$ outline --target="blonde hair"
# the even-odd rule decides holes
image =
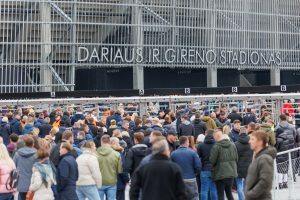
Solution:
[[[230,131],[231,131],[229,126],[227,125],[226,124],[223,128],[223,134],[228,135],[229,135]]]
[[[60,128],[54,127],[50,130],[49,135],[51,135],[53,137],[56,135],[59,130],[59,129]]]
[[[6,147],[4,144],[0,144],[0,162],[5,164],[11,167],[15,166],[14,165],[14,162],[13,161],[10,157]]]
[[[129,133],[126,131],[122,131],[122,136],[129,137],[130,137]]]

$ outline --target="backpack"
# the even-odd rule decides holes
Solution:
[[[19,171],[16,169],[15,169],[11,171],[9,176],[6,182],[6,189],[9,190],[15,190],[17,187],[19,179]]]

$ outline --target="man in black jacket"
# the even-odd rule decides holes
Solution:
[[[46,117],[45,119],[45,123],[43,124],[39,127],[38,127],[40,131],[39,136],[39,137],[43,138],[50,133],[50,132],[53,127],[50,123],[50,118]]]
[[[240,130],[240,135],[238,141],[236,142],[235,143],[237,149],[238,155],[238,162],[237,164],[238,176],[236,180],[238,196],[239,196],[239,199],[244,199],[244,184],[248,169],[250,164],[251,164],[253,156],[253,152],[251,149],[249,142],[249,135],[248,137],[246,128],[242,127]]]
[[[255,113],[254,115],[251,111],[251,108],[247,108],[247,112],[243,118],[243,125],[247,125],[252,122],[255,123],[256,123],[257,120],[256,119]]]
[[[228,116],[228,120],[229,118],[232,124],[235,120],[239,120],[241,123],[243,120],[240,114],[237,113],[238,110],[237,107],[232,107],[232,111]]]
[[[139,165],[143,158],[147,155],[147,151],[148,149],[147,145],[143,144],[144,140],[144,133],[140,132],[136,132],[138,133],[134,133],[134,141],[135,145],[130,149],[129,150],[126,157],[126,168],[128,173],[132,176],[135,170]]]
[[[215,142],[213,135],[214,131],[210,129],[206,131],[206,135],[203,144],[201,144],[197,147],[197,151],[200,158],[202,162],[201,182],[201,200],[208,200],[209,193],[210,191],[210,198],[213,199],[217,199],[217,192],[215,184],[212,179],[212,166],[209,160],[210,154],[210,152]]]
[[[189,119],[188,114],[187,116],[186,114],[181,117],[181,124],[179,126],[178,136],[180,137],[181,136],[194,136],[194,127],[190,122],[188,119]]]
[[[204,135],[206,130],[206,126],[205,122],[201,121],[200,117],[201,119],[201,117],[200,113],[196,113],[195,115],[195,119],[193,120],[191,124],[193,125],[194,129],[194,136],[197,140],[198,135],[202,134]]]
[[[153,144],[152,151],[153,157],[149,163],[138,168],[136,170],[132,179],[130,193],[130,199],[135,200],[139,199],[141,189],[142,190],[141,199],[146,200],[163,199],[186,200],[187,198],[185,191],[185,187],[182,176],[181,170],[177,164],[173,163],[169,160],[170,154],[169,148],[166,140],[162,140]]]

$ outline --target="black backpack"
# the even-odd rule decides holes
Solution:
[[[15,169],[11,171],[9,176],[6,182],[6,189],[9,190],[15,190],[17,187],[19,179],[19,171],[16,169]]]

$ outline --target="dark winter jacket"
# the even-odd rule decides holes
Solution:
[[[50,133],[50,132],[53,127],[53,126],[47,123],[44,124],[39,127],[40,133],[39,132],[39,137],[43,138]]]
[[[255,123],[257,122],[256,117],[254,114],[250,113],[246,113],[244,117],[243,118],[243,125],[247,125],[252,122]]]
[[[227,139],[223,139],[222,141],[216,142],[211,150],[210,157],[210,162],[213,166],[212,175],[214,181],[222,180],[228,178],[236,178],[237,176],[237,169],[238,155],[237,150],[234,144]]]
[[[152,128],[154,131],[159,131],[164,135],[165,135],[165,131],[163,127],[158,125],[153,125]]]
[[[11,133],[10,125],[9,124],[5,122],[1,122],[0,127],[0,135],[3,139],[4,144],[7,145],[8,145],[10,141],[9,142],[9,137]]]
[[[187,121],[182,122],[179,126],[178,136],[180,137],[181,136],[194,136],[194,127],[190,122],[186,120]]]
[[[122,121],[122,118],[120,114],[116,113],[115,114],[107,118],[106,123],[106,127],[108,128],[112,125],[110,124],[111,120],[115,120],[116,121],[116,125],[117,124]]]
[[[13,119],[10,123],[11,134],[12,133],[14,133],[18,135],[21,135],[22,131],[22,126],[20,120],[16,119]]]
[[[196,178],[196,175],[200,174],[201,168],[201,162],[197,154],[192,150],[188,148],[180,146],[176,151],[172,152],[171,156],[171,160],[180,166],[183,174],[183,178],[186,179],[191,179]]]
[[[120,174],[118,174],[117,181],[117,190],[125,190],[127,182],[128,184],[130,179],[128,173],[125,166],[126,164],[126,159],[124,154],[122,153],[120,153],[121,157],[123,172]]]
[[[183,180],[181,171],[178,165],[170,161],[166,156],[160,155],[154,155],[149,163],[138,168],[137,169],[132,179],[130,193],[130,200],[139,200],[140,191],[142,190],[141,199],[146,200],[156,200],[160,199],[169,200],[185,200],[187,199],[185,190],[185,186]]]
[[[72,127],[70,116],[66,115],[63,115],[62,119],[60,120],[64,122],[64,126],[68,128],[71,127]]]
[[[52,163],[53,163],[55,167],[58,167],[60,160],[60,152],[59,152],[60,150],[61,142],[60,142],[54,146],[51,150],[50,154],[50,158],[49,158]],[[73,148],[71,152],[73,155],[73,157],[77,158],[78,155],[75,149]],[[62,142],[64,142],[63,140]]]
[[[68,152],[70,153],[64,154],[66,155],[61,156],[57,171],[57,188],[59,196],[59,199],[70,200],[77,200],[78,198],[76,192],[76,182],[78,179],[78,166],[75,158],[72,153]]]
[[[196,139],[199,136],[197,135],[204,134],[205,134],[206,129],[207,130],[205,122],[204,122],[199,119],[196,119],[192,121],[192,124],[194,128],[194,135]]]
[[[20,148],[16,153],[13,159],[14,162],[16,166],[16,168],[19,172],[19,181],[17,186],[17,190],[20,192],[28,192],[30,184],[32,173],[32,167],[36,160],[35,156],[36,152],[36,149],[27,147],[22,147],[24,148]]]
[[[206,136],[203,143],[199,145],[197,151],[200,158],[202,162],[202,170],[205,171],[211,171],[212,169],[212,165],[209,160],[210,154],[212,148],[215,143],[215,141],[212,134],[210,134]]]
[[[278,152],[281,152],[292,149],[295,147],[295,137],[296,133],[294,132],[294,128],[289,124],[286,122],[281,122],[277,127],[275,133],[276,131],[276,144],[275,146]],[[282,163],[287,161],[288,159],[288,154],[282,154],[277,157],[277,163]]]
[[[100,129],[96,126],[92,124],[88,124],[88,126],[93,137],[96,137],[98,132],[98,129]]]
[[[80,120],[84,120],[85,118],[85,117],[81,112],[77,112],[71,119],[71,124],[74,125],[74,123]]]
[[[143,144],[136,144],[138,145],[134,145],[128,152],[126,158],[126,168],[129,174],[132,176],[135,170],[139,165],[143,158],[147,155],[147,151],[148,149],[147,145]]]
[[[242,133],[239,138],[237,142],[235,142],[238,154],[238,162],[237,166],[238,172],[238,177],[242,178],[246,178],[247,174],[248,168],[252,161],[253,152],[250,147],[249,140],[250,139],[248,135],[244,133]]]
[[[241,115],[236,112],[232,112],[228,115],[228,119],[230,119],[230,123],[232,123],[236,120],[239,120],[242,124],[243,120],[242,118]]]
[[[245,199],[248,200],[271,200],[272,198],[271,192],[274,172],[274,159],[276,156],[276,152],[275,148],[271,147],[267,147],[258,153],[255,157],[253,161],[250,165],[248,169],[248,172],[246,180],[245,189]]]
[[[239,137],[239,132],[234,129],[233,128],[229,135],[230,138],[232,142],[234,142],[238,141]]]

